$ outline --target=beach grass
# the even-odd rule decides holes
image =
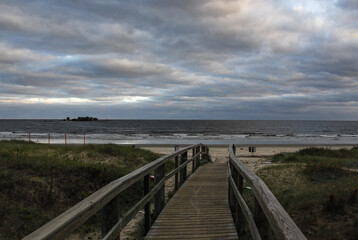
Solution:
[[[358,170],[358,148],[355,147],[349,150],[345,149],[335,150],[320,148],[310,148],[301,150],[295,153],[277,154],[272,157],[273,165],[259,170],[257,174],[261,177],[306,236],[309,239],[358,239],[357,228],[358,230]]]
[[[0,146],[0,239],[19,239],[27,235],[108,183],[160,157],[160,155],[149,151],[136,148],[108,144],[104,145],[54,145],[30,143],[19,141],[1,141]],[[142,197],[143,192],[141,181],[121,194],[120,203],[122,213],[133,205]],[[83,233],[90,232],[99,228],[99,216],[94,216],[79,231]]]

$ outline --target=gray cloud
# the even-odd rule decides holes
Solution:
[[[348,9],[353,9],[358,10],[358,2],[354,0],[340,0],[339,2],[338,0],[338,4],[340,7],[350,10]]]
[[[357,7],[355,1],[345,0],[338,1],[336,5],[324,1],[308,2],[301,6],[294,1],[269,0],[265,1],[254,0],[166,1],[98,1],[94,0],[49,2],[42,0],[26,1],[18,0],[0,2],[0,117],[29,117],[36,112],[47,109],[51,117],[61,117],[72,111],[95,111],[107,118],[138,118],[145,114],[145,118],[208,118],[271,119],[275,118],[292,119],[333,119],[343,113],[342,119],[357,119],[358,66]]]

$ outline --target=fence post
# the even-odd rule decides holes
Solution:
[[[202,146],[201,149],[202,154],[201,155],[202,160],[203,158],[206,154],[204,153],[206,153],[206,149],[205,146]]]
[[[196,159],[196,168],[199,168],[200,166],[200,154],[199,154]],[[200,146],[196,148],[196,153],[200,153]]]
[[[196,168],[195,167],[195,159],[193,157],[194,157],[196,153],[195,148],[192,149],[192,160],[193,158],[192,163],[192,172],[193,174]]]
[[[163,185],[157,193],[155,194],[154,199],[154,214],[155,218],[156,218],[164,207],[165,194],[164,189],[165,186]],[[155,183],[158,184],[165,176],[165,164],[163,164],[157,168],[154,172],[155,178]]]
[[[239,235],[243,225],[243,223],[245,223],[246,222],[243,215],[242,211],[239,204],[238,204],[236,200],[235,207],[236,211],[235,212],[236,216],[235,220],[236,228]],[[237,183],[237,187],[241,196],[243,193],[243,178],[240,173],[235,167],[234,173],[235,171],[235,182]],[[233,151],[236,156],[236,147],[237,146],[233,145]]]
[[[176,172],[175,175],[175,191],[177,191],[179,186],[178,181],[178,172]],[[179,158],[177,155],[175,158],[175,168],[178,168],[179,166]],[[179,150],[179,146],[178,145],[174,147],[174,151],[178,151]]]
[[[145,211],[144,222],[145,222],[144,227],[145,235],[147,234],[151,227],[151,221],[150,214],[151,216],[150,209],[150,200],[145,206],[144,213]],[[150,189],[149,178],[150,180],[150,175],[148,174],[144,176],[144,196],[148,194]]]
[[[236,198],[233,191],[233,185],[232,187],[230,183],[229,194],[230,198],[229,199],[229,204],[234,221],[235,220],[236,220],[235,216],[236,212],[235,205],[236,207]],[[235,171],[234,173],[235,168],[231,163],[230,166],[231,176],[233,179],[235,181]],[[234,183],[235,185],[235,183],[234,181]]]
[[[231,210],[232,215],[236,224],[236,203],[237,203],[232,187],[230,182],[229,193],[229,206]],[[236,174],[237,170],[236,169],[231,162],[230,162],[229,166],[230,168],[231,176],[229,176],[233,178],[235,185],[236,183]],[[236,154],[235,147],[233,147],[233,151],[235,155]],[[228,160],[230,161],[230,159]]]
[[[237,231],[239,234],[241,230],[243,225],[246,221],[245,220],[241,209],[240,206],[238,206],[236,214],[237,214],[237,221],[239,222],[236,222]],[[242,195],[243,193],[243,178],[239,172],[237,172],[237,176],[238,186],[237,185],[240,194]]]
[[[209,151],[208,147],[204,146],[203,147],[202,145],[201,150],[203,153],[202,155],[201,153],[201,158],[202,160],[204,155],[206,159],[207,158],[208,161],[209,159],[208,160],[209,156]]]
[[[103,207],[102,212],[102,221],[101,226],[102,234],[102,238],[109,232],[114,225],[118,222],[119,218],[119,196],[113,198],[108,204]],[[115,239],[118,240],[120,239],[120,236],[119,236]]]
[[[239,233],[241,225],[241,220],[243,219],[241,215],[241,211],[240,206],[238,202],[238,200],[234,194],[232,194],[233,199],[234,201],[233,205],[234,209],[234,218],[237,232]],[[236,186],[237,187],[238,187],[239,181],[239,175],[240,175],[237,169],[232,164],[232,175],[234,182]],[[241,189],[241,193],[239,189],[240,194],[242,194],[242,190]]]
[[[270,239],[270,235],[271,229],[267,219],[260,205],[255,196],[254,197],[255,201],[254,202],[254,219],[258,229],[261,237],[263,240],[266,239]]]
[[[231,167],[230,157],[229,156],[228,165],[228,174],[229,172],[228,179],[228,202],[230,210],[230,212],[233,216],[232,211],[232,194],[233,194],[231,189],[232,189],[230,178],[231,176],[232,178]]]
[[[187,175],[187,166],[186,166],[181,170],[180,171],[180,185],[181,185],[185,182]],[[187,159],[187,152],[185,152],[179,157],[181,158],[180,163],[181,164],[183,164]]]

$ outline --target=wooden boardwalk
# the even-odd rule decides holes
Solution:
[[[63,239],[67,237],[87,220],[101,211],[102,215],[101,227],[103,240],[118,239],[122,229],[127,225],[140,210],[144,208],[144,227],[148,233],[146,239],[238,239],[231,212],[235,214],[236,227],[240,228],[242,220],[246,220],[253,239],[262,240],[261,236],[270,236],[273,231],[275,238],[287,240],[308,240],[301,231],[262,180],[248,169],[235,155],[236,147],[232,143],[229,147],[229,164],[225,157],[216,160],[215,164],[207,164],[199,168],[198,157],[208,157],[209,149],[207,145],[199,143],[178,150],[176,146],[175,151],[159,158],[118,179],[114,180],[27,236],[23,240],[42,239]],[[143,188],[144,196],[129,210],[119,219],[120,208],[119,203],[122,192],[142,180],[144,181]],[[162,212],[165,196],[164,186],[166,181],[174,175],[180,176],[180,182],[184,184],[169,201]],[[254,200],[254,214],[248,207],[242,195],[244,180],[252,189]],[[161,212],[151,229],[150,220],[152,212],[149,204],[154,201],[154,212]],[[175,158],[176,167],[165,175],[165,164]],[[187,179],[186,175],[189,162],[197,171]],[[155,172],[155,185],[150,187],[150,175]],[[192,152],[192,158],[188,159],[188,152]],[[228,189],[231,193],[228,200]],[[232,209],[229,209],[229,202]]]
[[[228,204],[228,195],[227,166],[226,161],[222,161],[212,164],[207,164],[199,168],[195,174],[188,179],[168,203],[157,219],[148,233],[145,239],[234,239],[238,238],[230,210]]]

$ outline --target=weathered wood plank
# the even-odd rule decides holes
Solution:
[[[238,239],[234,223],[228,206],[227,193],[227,173],[226,164],[207,164],[198,169],[195,174],[190,177],[167,204],[157,219],[148,233],[145,239]]]

